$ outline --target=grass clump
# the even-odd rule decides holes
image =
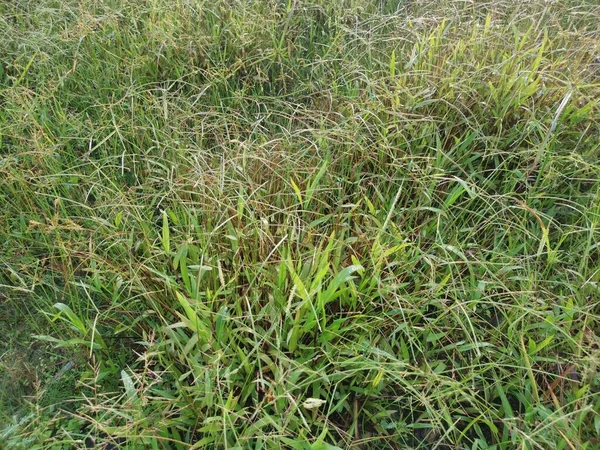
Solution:
[[[592,2],[479,2],[253,1],[16,1],[0,4],[0,104],[0,280],[4,335],[17,337],[3,355],[19,355],[33,375],[19,390],[15,386],[14,358],[0,360],[2,422],[0,437],[12,448],[63,449],[105,444],[130,449],[264,448],[591,449],[600,446],[599,310],[600,130],[600,9]],[[45,350],[44,357],[34,359],[18,349],[32,343]]]

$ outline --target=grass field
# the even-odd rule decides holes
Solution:
[[[600,6],[596,1],[348,0],[0,0],[0,449],[356,449],[600,449]]]

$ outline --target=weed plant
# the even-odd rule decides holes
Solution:
[[[353,0],[14,0],[0,2],[0,310],[3,340],[0,364],[0,448],[230,449],[600,449],[600,28],[600,8],[595,1]]]

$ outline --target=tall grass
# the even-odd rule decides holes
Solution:
[[[1,447],[57,449],[109,444],[128,449],[272,448],[591,449],[600,446],[600,305],[600,148],[600,8],[593,2],[348,1],[18,0],[0,3],[0,275],[3,336],[0,362]]]

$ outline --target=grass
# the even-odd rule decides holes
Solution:
[[[595,2],[366,1],[82,0],[17,0],[0,3],[0,290],[2,344],[0,356],[0,449],[63,449],[107,445],[125,449],[408,449],[600,449],[600,104],[600,9]]]

